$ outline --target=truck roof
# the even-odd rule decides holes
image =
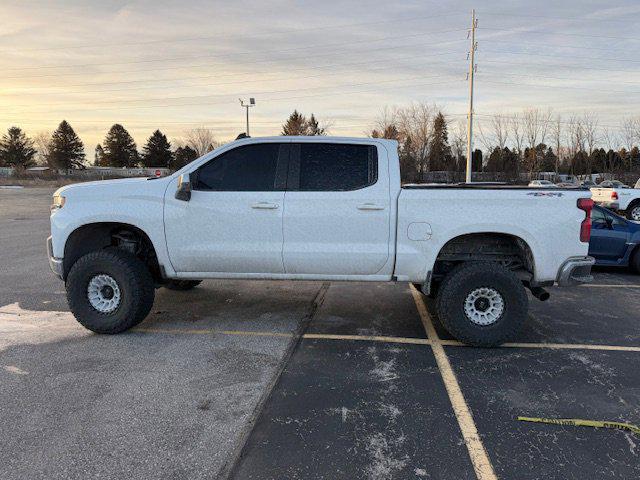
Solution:
[[[398,141],[389,139],[368,137],[360,137],[330,136],[320,135],[318,136],[274,136],[252,137],[246,137],[235,140],[229,143],[239,142],[248,143],[257,143],[261,141],[267,141],[271,142],[276,141],[295,141],[302,142],[325,143],[339,142],[340,143],[356,142],[357,143],[371,141],[386,143],[390,145],[397,146]]]

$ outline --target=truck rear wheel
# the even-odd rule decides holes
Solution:
[[[640,221],[640,202],[637,202],[632,204],[628,207],[626,211],[626,215],[629,220],[636,221]]]
[[[171,280],[166,282],[163,286],[168,289],[172,290],[183,291],[190,290],[194,288],[199,285],[203,281],[199,280]]]
[[[152,276],[145,264],[133,255],[126,251],[110,248],[89,253],[80,258],[72,267],[66,281],[67,299],[71,311],[79,322],[86,328],[94,332],[104,334],[114,334],[122,332],[140,323],[148,314],[153,304],[154,296],[154,284]]]
[[[470,345],[485,347],[496,346],[512,338],[520,329],[526,320],[528,308],[528,297],[521,282],[512,271],[496,263],[481,262],[477,263],[462,263],[449,272],[440,285],[437,300],[437,309],[440,321],[450,334],[459,340]]]

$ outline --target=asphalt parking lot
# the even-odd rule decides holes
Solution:
[[[116,336],[99,336],[82,329],[68,312],[62,284],[49,273],[44,245],[48,230],[49,189],[0,190],[0,479],[73,478],[207,478],[268,479],[301,478],[437,479],[638,478],[640,474],[640,435],[628,431],[519,422],[517,416],[604,420],[640,424],[640,278],[624,270],[596,270],[594,285],[570,289],[554,289],[548,303],[530,299],[531,314],[527,326],[514,342],[498,349],[477,349],[460,345],[444,331],[424,298],[405,284],[374,284],[207,281],[191,292],[158,291],[151,316],[134,331]]]

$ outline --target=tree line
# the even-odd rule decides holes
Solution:
[[[7,166],[23,170],[36,165],[46,165],[53,169],[64,170],[84,168],[90,164],[95,166],[129,168],[138,167],[179,169],[199,157],[221,145],[211,130],[203,127],[195,128],[186,132],[183,139],[176,141],[179,145],[174,149],[166,136],[159,130],[155,130],[139,152],[135,141],[128,131],[120,124],[114,124],[107,133],[103,142],[95,147],[93,161],[89,162],[86,157],[84,144],[68,122],[64,119],[52,134],[39,134],[33,139],[28,137],[20,127],[11,127],[0,139],[0,167]],[[326,127],[321,126],[313,113],[309,118],[295,110],[283,124],[281,135],[326,135]]]
[[[541,172],[560,174],[583,175],[598,173],[622,174],[627,173],[640,174],[640,117],[623,119],[618,128],[600,125],[598,117],[594,114],[572,115],[567,118],[553,114],[551,110],[531,108],[518,113],[485,117],[479,120],[474,143],[483,145],[484,149],[475,149],[472,155],[472,168],[474,172],[500,173],[503,179],[517,179],[526,173],[530,178]],[[405,108],[383,109],[376,119],[374,128],[368,134],[372,137],[393,139],[398,141],[403,180],[407,182],[423,181],[428,171],[464,172],[466,165],[467,131],[466,121],[451,122],[437,105],[413,104]]]
[[[500,173],[504,179],[517,179],[524,173],[533,176],[541,171],[579,175],[594,173],[640,173],[640,117],[624,119],[616,129],[600,124],[597,115],[590,113],[566,118],[552,114],[552,110],[526,109],[519,113],[487,116],[480,119],[474,143],[484,146],[473,151],[472,171]],[[107,133],[103,142],[95,147],[93,160],[87,161],[83,143],[69,123],[64,119],[54,132],[30,138],[18,127],[11,127],[0,139],[0,166],[12,166],[20,169],[39,164],[65,170],[89,166],[162,168],[178,169],[220,145],[210,129],[200,127],[185,132],[183,138],[173,141],[175,147],[160,130],[154,131],[139,151],[133,138],[121,124],[114,124]],[[466,165],[467,131],[465,121],[452,122],[436,104],[416,103],[405,107],[384,108],[376,118],[372,129],[366,133],[371,137],[398,140],[403,182],[423,182],[428,171],[464,172]],[[328,123],[321,124],[313,113],[308,117],[295,109],[282,125],[281,135],[326,135],[330,127]]]
[[[114,124],[108,131],[102,144],[96,145],[92,162],[87,160],[83,143],[69,123],[64,119],[52,134],[40,134],[30,139],[20,127],[12,126],[0,139],[0,166],[7,166],[22,170],[37,165],[46,165],[53,169],[66,170],[84,168],[89,165],[108,167],[132,168],[137,167],[178,169],[218,146],[216,139],[211,130],[204,128],[196,128],[186,132],[184,140],[174,149],[164,133],[159,130],[154,131],[139,152],[134,139],[122,125]]]

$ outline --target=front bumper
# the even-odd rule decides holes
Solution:
[[[556,281],[557,281],[558,286],[568,286],[583,283],[589,283],[593,280],[593,276],[591,274],[591,267],[595,264],[595,260],[593,257],[585,256],[583,257],[572,257],[566,260],[559,269]]]
[[[62,280],[63,278],[63,258],[57,258],[53,256],[53,251],[52,238],[50,235],[47,240],[47,250],[49,262],[49,265],[53,273]]]

